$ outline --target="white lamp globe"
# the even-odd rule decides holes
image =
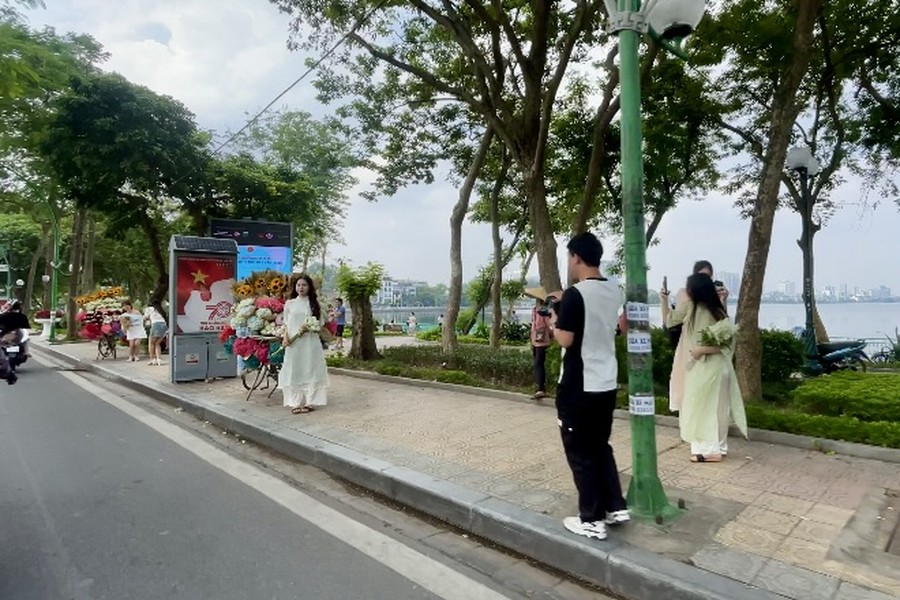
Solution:
[[[41,276],[41,279],[44,284],[45,282],[45,284],[50,282],[50,276],[46,274],[45,274]]]
[[[809,175],[815,175],[819,172],[820,165],[818,161],[812,153],[811,149],[805,146],[800,146],[789,149],[785,161],[786,168],[791,171],[804,171]]]
[[[686,38],[699,24],[705,12],[705,0],[659,0],[651,6],[647,19],[652,30],[665,40]]]

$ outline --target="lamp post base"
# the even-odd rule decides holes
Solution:
[[[682,511],[669,503],[658,476],[654,473],[643,476],[635,475],[631,480],[626,499],[629,511],[637,520],[654,521],[658,524],[672,521],[681,516]]]

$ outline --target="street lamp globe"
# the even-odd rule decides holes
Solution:
[[[810,148],[805,146],[799,146],[790,149],[786,155],[785,165],[788,170],[796,172],[804,172],[809,176],[814,176],[819,172],[820,164],[813,154]]]
[[[650,28],[665,40],[676,40],[685,38],[693,32],[699,24],[705,12],[705,0],[659,0],[649,3],[647,18]]]
[[[18,286],[23,286],[25,282],[21,279],[17,279],[15,283],[17,287]]]
[[[44,284],[45,284],[49,283],[51,278],[50,277],[49,275],[45,274],[41,276],[41,279]]]

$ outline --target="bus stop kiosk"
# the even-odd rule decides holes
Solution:
[[[170,347],[170,374],[172,382],[204,380],[220,377],[237,377],[237,365],[235,357],[227,352],[219,337],[220,332],[229,324],[232,306],[234,302],[232,290],[236,277],[238,249],[235,240],[176,235],[171,237],[169,247],[170,269],[169,299],[170,305],[169,339]]]

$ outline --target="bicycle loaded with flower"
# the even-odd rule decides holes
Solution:
[[[82,325],[78,335],[86,339],[98,341],[98,358],[115,357],[117,344],[125,338],[125,333],[119,320],[124,311],[123,302],[126,300],[123,287],[109,287],[97,290],[89,294],[76,298],[76,303],[81,309],[77,317],[78,322]]]
[[[237,282],[233,288],[235,302],[233,306],[229,325],[220,333],[220,339],[224,344],[226,351],[242,359],[245,371],[262,371],[253,385],[244,384],[251,392],[259,386],[265,378],[277,378],[278,370],[283,362],[283,352],[281,352],[281,341],[284,329],[283,320],[285,296],[289,291],[288,287],[289,281],[288,276],[274,271],[255,272],[246,279]]]

